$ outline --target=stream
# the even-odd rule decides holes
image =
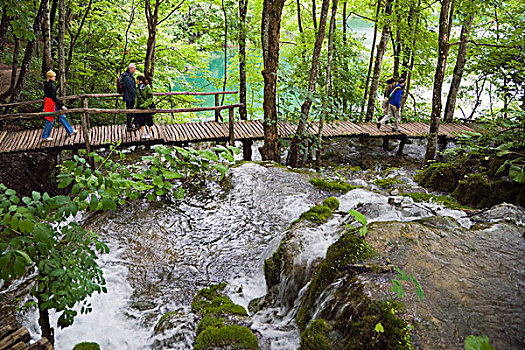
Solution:
[[[524,210],[517,207],[498,207],[476,218],[468,217],[463,211],[447,209],[436,203],[414,203],[410,198],[397,196],[399,191],[424,191],[412,181],[415,167],[409,161],[387,171],[388,167],[400,160],[375,145],[360,148],[343,140],[330,144],[326,151],[336,150],[333,161],[365,165],[377,159],[375,168],[353,172],[347,179],[351,184],[363,186],[344,195],[331,193],[314,187],[308,182],[314,171],[294,171],[267,163],[245,163],[232,167],[223,182],[209,181],[189,187],[183,200],[172,203],[147,203],[139,202],[85,220],[87,228],[98,233],[110,248],[110,253],[99,257],[107,284],[108,294],[94,294],[89,300],[94,310],[90,314],[77,316],[73,326],[55,332],[57,350],[72,349],[75,344],[84,341],[95,341],[104,349],[192,349],[198,319],[191,311],[191,299],[200,289],[224,281],[228,283],[226,292],[234,302],[247,308],[249,301],[266,295],[266,288],[262,267],[263,263],[278,247],[290,223],[311,207],[331,195],[337,196],[341,203],[340,209],[326,224],[304,230],[305,246],[296,261],[309,269],[324,255],[328,246],[336,241],[348,217],[348,210],[358,208],[381,235],[370,234],[371,245],[411,271],[417,271],[419,262],[421,284],[428,289],[426,303],[417,304],[412,298],[407,300],[407,316],[426,333],[416,337],[418,348],[461,348],[460,340],[466,335],[481,331],[486,332],[497,349],[518,349],[525,344],[523,329],[525,322],[523,298],[525,271],[522,262],[525,255]],[[298,301],[304,292],[306,280],[286,287],[294,289],[289,300],[278,307],[253,314],[251,328],[258,337],[262,349],[296,349],[299,345],[299,332],[294,321]],[[421,230],[410,239],[421,240],[417,253],[390,251],[391,240],[401,240],[385,225],[399,225],[433,217],[444,217],[452,223],[445,225],[431,224],[432,234],[423,235]],[[40,336],[36,311],[18,316],[35,340]],[[405,182],[393,191],[381,188],[372,180],[396,175]],[[370,293],[388,293],[389,281],[369,278]],[[421,145],[415,144],[405,148],[417,158],[424,153]],[[435,260],[447,267],[436,274],[431,264]],[[446,238],[446,244],[440,245],[433,238],[437,231]],[[451,296],[444,297],[446,290],[465,303],[454,303]],[[440,322],[428,321],[440,314]],[[51,314],[53,325],[59,316]],[[487,293],[478,293],[476,288],[482,288]],[[507,333],[503,336],[493,335],[503,331]],[[447,305],[440,305],[439,300],[447,301]]]

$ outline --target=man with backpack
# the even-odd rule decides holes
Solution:
[[[134,63],[130,63],[126,71],[118,78],[117,85],[117,89],[119,93],[123,93],[123,100],[125,101],[127,109],[134,109],[136,90],[136,84],[135,79],[133,76],[136,70],[136,67]],[[127,131],[133,131],[137,129],[133,125],[133,113],[128,113],[126,116]]]
[[[404,78],[400,78],[398,83],[391,91],[388,97],[389,103],[386,113],[386,115],[377,122],[377,127],[379,130],[383,124],[394,116],[394,126],[391,131],[399,132],[400,112],[400,105],[402,93],[402,90],[406,82]]]

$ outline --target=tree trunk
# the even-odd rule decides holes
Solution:
[[[48,309],[42,308],[41,303],[42,305],[42,299],[38,296],[39,320],[38,320],[41,330],[42,335],[41,333],[42,338],[47,338],[48,341],[53,345],[54,345],[54,331],[50,324],[49,318],[49,314]]]
[[[224,67],[223,88],[223,92],[226,91],[227,78],[228,56],[227,57],[228,49],[228,21],[226,9],[224,5],[224,0],[221,1],[224,18]],[[223,94],[222,97],[221,105],[224,105],[225,94]]]
[[[296,0],[297,8],[297,17],[298,29],[300,34],[301,48],[301,54],[302,62],[306,64],[306,45],[304,36],[304,32],[302,24],[300,0]]]
[[[59,43],[58,41],[59,51],[58,57],[59,63],[59,75],[58,73],[59,82],[60,96],[66,96],[67,94],[66,80],[65,69],[65,22],[66,18],[65,0],[59,0]]]
[[[2,17],[0,21],[0,61],[3,61],[4,48],[6,40],[6,36],[9,26],[11,19],[6,13],[5,8],[2,12]]]
[[[68,52],[68,56],[65,71],[65,75],[67,76],[68,75],[72,60],[74,48],[77,41],[80,35],[87,16],[89,14],[93,0],[90,0],[87,7],[85,12],[79,25],[76,34],[71,38]]]
[[[263,160],[272,160],[276,162],[280,161],[279,154],[278,131],[277,125],[278,119],[276,107],[277,70],[279,65],[279,49],[280,29],[282,13],[285,0],[264,0],[261,27],[261,39],[264,68],[262,72],[264,80],[264,99],[263,103],[264,119],[264,145],[259,149]]]
[[[400,72],[400,66],[401,44],[401,31],[399,28],[396,33],[396,38],[393,42],[393,57],[394,55],[393,78],[397,80],[396,81],[399,79],[400,75],[399,70]]]
[[[375,107],[376,94],[377,94],[381,72],[382,61],[390,33],[389,19],[385,24],[382,29],[382,33],[380,41],[377,48],[377,52],[374,67],[373,75],[369,94],[368,99],[368,105],[365,120],[369,122],[372,121],[374,115]],[[393,0],[387,0],[386,3],[384,12],[386,15],[390,15]]]
[[[297,166],[297,162],[299,150],[299,146],[302,141],[304,130],[307,124],[312,101],[310,95],[314,93],[315,91],[318,74],[319,63],[319,59],[323,41],[325,36],[327,18],[329,6],[329,0],[323,0],[320,20],[312,57],[312,64],[310,74],[309,85],[308,90],[309,94],[306,98],[301,107],[301,113],[296,132],[292,141],[288,157],[288,165],[295,167]]]
[[[22,90],[24,86],[29,72],[31,59],[32,59],[37,39],[40,33],[42,25],[45,2],[49,0],[41,0],[39,7],[33,23],[33,28],[35,39],[30,41],[27,43],[23,59],[19,76],[15,87],[11,96],[10,103],[18,102]]]
[[[460,38],[460,42],[457,59],[454,69],[453,76],[445,108],[444,121],[449,123],[453,121],[454,111],[464,69],[467,59],[467,53],[469,36],[474,18],[474,12],[472,12],[465,20],[462,27]]]
[[[312,0],[312,17],[314,30],[318,29],[317,28],[316,8],[316,0]]]
[[[17,36],[13,33],[14,46],[12,62],[11,73],[11,79],[9,87],[1,96],[0,94],[0,100],[2,101],[6,101],[13,91],[16,81],[17,74],[18,68],[18,64],[20,48],[20,41]]]
[[[50,21],[49,0],[47,0],[45,5],[44,12],[44,16],[42,30],[43,44],[44,48],[43,50],[42,71],[42,75],[45,76],[46,72],[53,69],[54,64],[51,52],[51,42]]]
[[[246,71],[246,20],[248,0],[239,0],[239,16],[240,20],[239,37],[239,103],[243,105],[239,109],[239,115],[241,120],[247,120],[247,94]],[[252,153],[251,146],[253,142],[250,140],[245,140],[243,143],[243,160],[252,161]]]
[[[432,102],[432,106],[430,130],[427,140],[427,146],[424,161],[427,162],[434,159],[436,153],[439,127],[442,106],[441,101],[442,86],[444,78],[447,58],[449,49],[449,38],[448,36],[450,23],[448,23],[449,17],[448,19],[449,10],[452,0],[442,0],[441,5],[441,9],[439,21],[439,49],[434,82]]]
[[[156,34],[158,22],[158,17],[159,7],[162,0],[155,0],[155,6],[152,12],[150,0],[145,0],[145,9],[146,17],[148,25],[148,36],[146,52],[144,68],[144,74],[148,81],[152,84],[154,75],[155,57]]]
[[[365,90],[360,115],[363,116],[365,106],[368,94],[368,90],[369,86],[374,56],[374,50],[377,37],[377,31],[379,18],[379,14],[381,6],[381,0],[377,0],[377,4],[375,21],[373,39],[370,55],[369,64],[366,82],[365,85]]]
[[[333,34],[335,30],[336,18],[338,4],[338,0],[332,0],[332,10],[329,29],[328,45],[327,60],[326,77],[325,86],[326,102],[331,95],[331,67],[333,52]],[[320,117],[318,134],[316,158],[316,168],[319,169],[321,162],[322,137],[324,118],[327,113],[326,108],[326,103],[325,101],[323,112]]]

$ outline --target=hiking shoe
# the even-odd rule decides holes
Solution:
[[[400,132],[400,129],[397,129],[393,127],[392,130],[392,132]]]
[[[381,127],[381,123],[379,122],[378,122],[376,124],[378,131]]]
[[[51,141],[54,139],[52,137],[48,137],[46,138],[42,138],[42,141]]]

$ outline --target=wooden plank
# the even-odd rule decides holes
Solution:
[[[172,126],[169,124],[162,124],[164,125],[159,125],[163,128],[164,138],[165,142],[173,142],[175,138],[173,134],[172,133]]]
[[[0,131],[0,146],[1,146],[4,140],[7,135],[7,131]]]
[[[248,133],[243,124],[241,123],[235,123],[234,126],[234,133],[235,139],[246,139],[248,134]]]
[[[25,343],[29,342],[31,338],[29,333],[27,329],[22,327],[0,340],[0,350],[4,350],[7,349],[20,341],[25,342]]]
[[[180,137],[180,140],[178,141],[188,141],[189,139],[189,137],[185,130],[185,124],[177,124],[176,127],[177,132]]]
[[[6,144],[6,148],[8,152],[12,152],[12,151],[16,145],[18,140],[17,134],[16,132],[14,133],[10,133],[8,141]]]
[[[10,350],[21,350],[26,349],[26,343],[22,342],[19,342],[15,344],[8,349]]]
[[[53,350],[53,347],[46,338],[43,338],[41,339],[35,343],[32,344],[27,347],[26,350]]]
[[[205,131],[207,136],[207,140],[211,140],[215,139],[215,133],[210,124],[208,123],[210,122],[203,122],[201,124]]]
[[[18,132],[17,139],[17,143],[14,145],[13,150],[14,151],[19,151],[23,149],[24,149],[25,141],[26,143],[27,133],[24,131],[20,131],[22,132]]]
[[[214,135],[215,135],[217,139],[221,139],[225,137],[226,136],[225,132],[220,123],[215,122],[211,122],[210,125],[215,131]]]
[[[258,134],[257,125],[252,121],[243,121],[243,122],[248,128],[250,133],[249,137],[252,138],[257,138]]]
[[[178,132],[176,129],[176,125],[172,124],[164,126],[166,127],[165,133],[166,131],[167,137],[169,137],[170,142],[175,142],[179,141],[180,137]]]
[[[14,322],[7,324],[7,323],[0,327],[0,339],[2,339],[4,338],[15,331],[19,328],[15,318]]]
[[[195,141],[200,141],[201,138],[196,131],[195,122],[191,122],[186,124],[186,130],[190,137],[190,140]]]
[[[200,123],[194,123],[192,127],[192,129],[196,137],[200,140],[207,140],[208,138],[208,136],[203,127],[202,122],[198,122]]]
[[[252,124],[251,121],[240,121],[237,123],[242,123],[247,131],[247,138],[250,139],[254,138],[255,136],[255,130],[253,126],[253,122]]]

